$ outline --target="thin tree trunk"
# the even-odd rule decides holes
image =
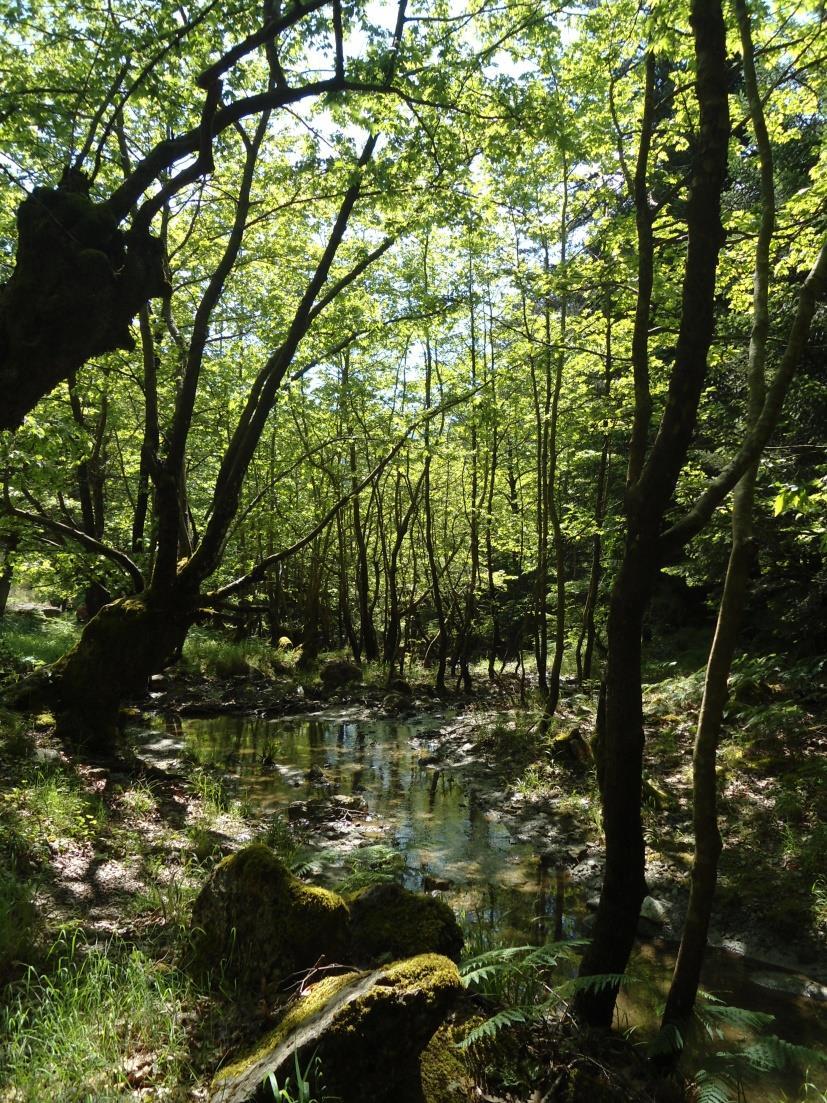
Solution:
[[[559,510],[558,465],[559,455],[558,436],[559,408],[566,351],[568,300],[565,286],[568,236],[568,160],[563,153],[563,196],[560,229],[560,269],[564,283],[561,295],[559,347],[556,354],[549,427],[548,460],[548,508],[555,559],[555,617],[554,648],[544,712],[544,723],[548,724],[559,704],[561,671],[565,648],[566,606],[565,571],[565,549]],[[547,311],[546,331],[547,355],[551,358],[550,330]],[[548,251],[546,251],[546,268],[548,272]]]
[[[663,1030],[674,1044],[673,1051],[677,1053],[696,998],[711,919],[722,841],[717,820],[717,780],[716,759],[724,711],[728,697],[728,681],[746,600],[749,575],[754,556],[753,502],[758,463],[749,469],[734,489],[732,515],[732,543],[716,628],[706,670],[703,696],[693,753],[693,825],[695,841],[687,915],[662,1022]],[[756,77],[750,22],[744,0],[734,0],[740,31],[745,81],[761,167],[761,220],[756,247],[753,296],[753,322],[749,349],[747,426],[753,429],[764,405],[766,348],[769,326],[770,249],[775,226],[775,203],[773,158]]]
[[[588,586],[581,627],[576,648],[577,680],[581,682],[591,678],[595,636],[595,617],[602,573],[602,528],[606,511],[609,480],[609,461],[610,435],[607,429],[603,442],[596,483],[594,516],[595,530],[592,540],[592,551]],[[612,348],[612,319],[607,313],[606,322],[604,373],[606,399],[610,396],[613,365]]]
[[[714,295],[719,252],[723,238],[720,216],[721,195],[726,173],[729,133],[725,26],[719,0],[692,0],[690,18],[695,40],[700,133],[687,206],[688,239],[678,339],[665,407],[655,441],[637,479],[633,476],[641,458],[632,451],[626,499],[627,535],[623,557],[610,597],[604,722],[598,745],[598,767],[607,858],[593,938],[580,964],[582,976],[624,973],[628,962],[645,891],[645,851],[640,813],[644,738],[641,675],[641,628],[662,555],[661,528],[689,449],[707,369],[707,359],[714,328]],[[610,1026],[618,987],[611,984],[581,990],[575,1002],[575,1012],[591,1025]],[[635,367],[636,407],[633,445],[648,398],[648,382]],[[636,316],[636,327],[645,320]]]

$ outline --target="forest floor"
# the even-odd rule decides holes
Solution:
[[[185,972],[189,907],[216,858],[255,838],[288,855],[296,842],[283,820],[258,816],[243,798],[205,771],[167,772],[138,762],[128,754],[104,762],[69,753],[54,738],[52,716],[0,716],[0,981],[9,982],[0,1009],[0,1034],[4,1039],[0,1100],[7,1103],[46,1099],[90,1098],[203,1099],[212,1069],[269,1025],[274,1010],[262,1000],[235,1014],[232,994],[207,995]],[[823,865],[827,827],[827,690],[824,666],[786,666],[772,655],[739,666],[721,759],[724,849],[716,935],[733,946],[826,983],[827,881]],[[519,839],[530,840],[548,863],[563,864],[587,892],[597,892],[600,872],[600,824],[597,798],[583,740],[558,740],[575,729],[587,738],[593,725],[593,700],[570,686],[552,733],[540,736],[535,715],[518,707],[519,684],[507,676],[490,686],[480,673],[480,691],[470,698],[454,694],[443,703],[457,712],[443,727],[435,754],[440,763],[460,770]],[[654,670],[647,691],[649,804],[646,817],[649,890],[665,906],[664,922],[648,933],[669,937],[679,929],[691,853],[689,786],[692,735],[701,689],[701,674]],[[284,655],[275,671],[270,650],[255,644],[236,648],[196,633],[179,673],[158,681],[139,708],[176,708],[191,713],[249,709],[253,700],[270,715],[339,706],[388,715],[411,707],[388,699],[380,678],[329,698]],[[56,657],[65,647],[72,626],[33,623],[0,643],[5,652],[34,663]],[[439,704],[415,681],[412,700]]]

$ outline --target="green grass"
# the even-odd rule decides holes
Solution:
[[[45,618],[32,614],[21,615],[13,614],[0,617],[0,677],[6,676],[56,661],[72,647],[80,634],[80,627],[74,620],[67,617]]]
[[[4,982],[20,964],[30,958],[36,924],[36,913],[33,898],[33,885],[26,879],[9,870],[0,870],[0,985]]]
[[[250,637],[237,642],[220,633],[197,627],[190,630],[183,650],[182,667],[188,671],[221,678],[248,675],[251,669],[257,670],[266,677],[284,676],[290,673],[297,663],[301,653],[299,649],[285,650],[274,647],[266,640],[256,637]]]
[[[180,1011],[189,989],[185,976],[174,970],[162,968],[136,949],[127,950],[116,945],[86,947],[65,934],[52,947],[48,972],[31,969],[11,992],[0,1012],[0,1088],[6,1089],[2,1096],[18,1103],[35,1103],[47,1099],[93,1103],[122,1098],[138,1087],[152,1090],[152,1098],[182,1099],[181,1081],[185,1078],[186,1040]]]
[[[78,842],[88,840],[105,828],[108,813],[102,800],[83,791],[78,780],[57,764],[23,763],[16,783],[0,796],[0,849],[14,864],[22,865],[45,858],[49,845],[57,845],[66,840]]]

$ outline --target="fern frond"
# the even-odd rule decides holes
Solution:
[[[647,1053],[650,1058],[671,1055],[681,1052],[684,1047],[684,1038],[678,1027],[673,1023],[666,1023],[660,1029],[657,1035],[649,1044],[647,1048]]]
[[[526,1023],[530,1017],[522,1008],[505,1008],[472,1029],[458,1045],[458,1049],[465,1049],[485,1039],[490,1039],[495,1037],[499,1031],[505,1027]]]
[[[481,965],[496,964],[501,964],[521,955],[528,954],[538,948],[532,945],[523,945],[521,946],[499,947],[479,954],[462,962],[459,968],[462,976],[467,971]]]
[[[806,1066],[827,1063],[827,1054],[823,1052],[802,1045],[791,1043],[774,1035],[770,1035],[757,1041],[744,1049],[741,1055],[751,1068],[761,1072],[780,1070],[790,1065],[800,1065]]]
[[[599,992],[610,987],[620,987],[636,982],[637,978],[622,974],[597,974],[588,976],[579,976],[565,981],[557,990],[559,995],[564,998],[569,998],[572,994],[582,991],[590,991]]]
[[[733,1098],[728,1082],[720,1076],[702,1068],[695,1076],[696,1098],[694,1103],[733,1103]]]
[[[713,1038],[722,1038],[724,1029],[728,1027],[744,1031],[753,1031],[761,1029],[773,1021],[773,1015],[719,1003],[706,1003],[700,1006],[696,1005],[695,1014],[709,1036]]]

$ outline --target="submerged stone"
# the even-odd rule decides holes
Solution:
[[[457,966],[442,956],[429,954],[398,962],[367,973],[351,973],[324,979],[296,1000],[275,1030],[245,1057],[219,1071],[210,1087],[210,1103],[250,1103],[268,1074],[291,1070],[297,1053],[301,1067],[315,1051],[321,1060],[326,1092],[345,1103],[424,1103],[419,1060],[424,1048],[462,991]]]
[[[412,892],[395,883],[371,885],[350,898],[351,919],[350,923],[352,952],[358,960],[368,961],[430,953],[437,953],[458,961],[463,943],[462,931],[450,906],[441,899]]]
[[[338,894],[305,883],[293,876],[272,851],[262,844],[253,844],[222,860],[214,869],[195,901],[192,916],[195,970],[199,972],[222,969],[223,975],[251,986],[282,980],[294,972],[311,967],[322,957],[333,960],[343,955],[346,944],[348,908]]]

